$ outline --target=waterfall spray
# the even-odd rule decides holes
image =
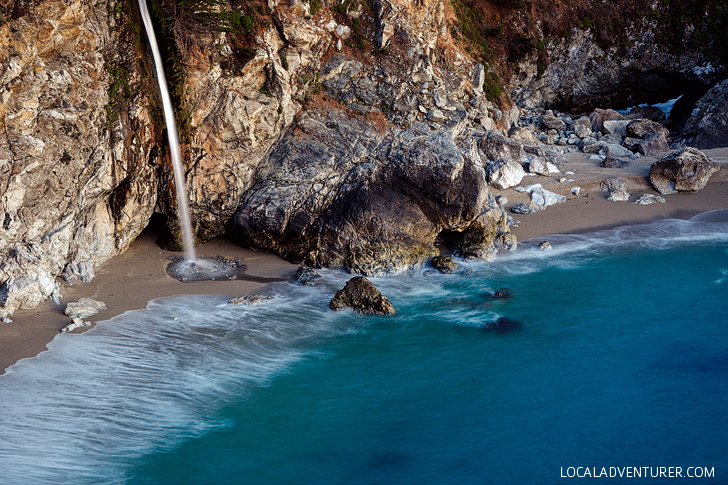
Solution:
[[[196,258],[191,222],[186,194],[184,172],[179,141],[173,107],[162,63],[162,59],[156,39],[150,14],[145,0],[138,0],[141,15],[153,55],[164,111],[173,168],[180,225],[185,260],[195,262]]]

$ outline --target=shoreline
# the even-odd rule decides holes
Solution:
[[[155,235],[146,229],[126,252],[115,257],[96,268],[96,276],[92,282],[69,285],[61,280],[62,305],[56,305],[49,300],[30,310],[17,310],[13,316],[13,323],[0,326],[0,375],[4,374],[7,368],[24,358],[32,358],[47,350],[47,345],[72,320],[63,313],[67,303],[85,297],[103,301],[108,308],[87,319],[92,322],[104,321],[128,311],[145,309],[149,301],[160,298],[189,294],[216,294],[233,296],[241,296],[259,291],[268,283],[290,280],[298,266],[280,259],[275,255],[242,248],[225,239],[216,239],[197,246],[198,256],[223,256],[229,258],[241,258],[246,267],[244,275],[235,280],[205,281],[183,283],[167,275],[165,269],[170,257],[181,253],[161,249],[155,242]],[[85,327],[71,333],[81,333],[93,327]]]
[[[217,255],[232,258],[242,258],[246,268],[244,277],[234,280],[182,283],[167,275],[165,269],[170,257],[180,253],[161,249],[155,242],[151,231],[145,230],[126,252],[111,259],[96,269],[96,276],[92,282],[69,285],[62,281],[61,292],[64,298],[60,306],[48,301],[31,310],[18,310],[14,315],[12,324],[0,325],[0,375],[21,359],[34,357],[48,349],[47,345],[70,320],[63,312],[67,303],[85,297],[103,301],[109,308],[88,319],[93,322],[108,320],[127,311],[144,309],[149,301],[159,298],[189,294],[214,294],[239,296],[258,291],[268,282],[290,280],[298,265],[287,262],[272,254],[240,248],[224,238],[210,241],[197,247],[198,254],[205,256]],[[657,194],[646,177],[653,158],[637,159],[629,169],[601,169],[595,161],[583,157],[569,161],[567,169],[576,171],[573,182],[561,183],[552,177],[537,176],[524,178],[521,185],[540,183],[547,189],[567,196],[567,201],[533,214],[512,214],[509,209],[515,204],[529,200],[527,195],[510,189],[505,190],[489,189],[493,195],[505,195],[509,200],[505,208],[520,223],[510,228],[520,242],[551,235],[587,233],[627,225],[645,223],[668,218],[687,219],[700,213],[718,209],[728,209],[728,147],[705,151],[709,156],[723,165],[720,171],[712,176],[707,186],[699,192],[668,195],[666,203],[641,206],[628,202],[609,202],[599,185],[602,179],[613,176],[625,176],[632,201],[644,193]],[[578,197],[571,194],[571,186],[580,186],[582,191]],[[87,329],[79,329],[72,333],[79,333]]]

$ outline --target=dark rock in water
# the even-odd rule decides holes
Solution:
[[[504,288],[491,292],[490,292],[485,295],[485,298],[489,300],[504,299],[509,299],[513,296],[511,292],[508,288]]]
[[[486,331],[497,333],[509,333],[518,330],[522,327],[521,323],[515,320],[511,319],[507,317],[501,317],[494,322],[487,322],[483,328]]]
[[[630,166],[631,162],[619,159],[608,154],[605,159],[599,165],[604,168],[624,168]]]
[[[181,257],[177,256],[173,256],[169,258],[172,262],[166,266],[166,270],[169,275],[182,282],[189,282],[211,280],[234,280],[244,275],[246,268],[241,259],[230,259],[219,256],[211,257],[203,257],[193,261],[188,261]]]
[[[625,116],[629,119],[645,119],[657,122],[663,121],[667,120],[664,112],[662,109],[655,106],[636,106]]]
[[[459,265],[453,261],[450,257],[446,256],[437,256],[432,258],[431,262],[432,266],[442,273],[447,274],[451,274],[455,272],[459,267]]]
[[[348,306],[361,313],[378,315],[395,314],[396,312],[393,306],[385,296],[365,277],[354,277],[348,281],[345,287],[337,292],[329,305],[332,310],[341,310]]]
[[[295,281],[299,284],[306,286],[313,286],[316,280],[322,278],[322,275],[314,269],[307,267],[301,266],[297,269],[296,274]]]
[[[713,161],[700,151],[694,148],[685,148],[679,151],[671,153],[652,164],[649,177],[653,186],[663,195],[685,191],[692,192],[697,191],[705,187],[711,175],[720,170],[720,165]]]
[[[552,248],[551,244],[547,241],[541,241],[543,242],[539,243],[539,249],[543,251],[552,249]]]

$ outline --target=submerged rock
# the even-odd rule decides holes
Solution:
[[[309,267],[299,266],[296,272],[295,281],[299,284],[306,286],[313,286],[318,279],[322,278],[322,275],[317,271]]]
[[[494,300],[495,299],[509,299],[513,297],[511,291],[507,288],[502,288],[504,289],[497,290],[493,292],[487,293],[485,296],[486,299]]]
[[[538,248],[539,246],[539,250],[543,251],[547,250],[551,250],[552,248],[551,243],[550,245],[549,241],[543,240],[545,241],[540,242]]]
[[[81,319],[90,317],[107,308],[106,304],[104,302],[95,300],[88,298],[82,298],[77,301],[68,303],[64,312],[68,316],[72,318],[77,318]]]
[[[711,175],[720,170],[720,165],[713,161],[700,151],[694,148],[686,148],[672,153],[651,164],[649,177],[652,184],[661,194],[666,195],[684,191],[691,192],[698,191],[706,186]]]
[[[500,334],[513,332],[522,328],[522,324],[517,321],[507,317],[499,317],[496,321],[492,322],[487,322],[483,328],[483,330]]]
[[[274,296],[260,295],[246,295],[242,296],[236,297],[228,301],[228,304],[234,305],[238,305],[255,306],[260,305],[267,301],[274,299]]]
[[[437,256],[432,258],[431,263],[433,267],[442,273],[446,274],[450,274],[454,273],[459,267],[459,265],[453,261],[451,257],[447,256]]]
[[[389,300],[365,277],[354,277],[348,281],[345,287],[337,292],[329,305],[332,310],[340,310],[349,307],[361,313],[379,315],[395,314],[396,312]]]

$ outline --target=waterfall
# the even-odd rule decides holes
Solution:
[[[150,14],[145,0],[138,0],[141,15],[152,51],[162,100],[170,150],[172,160],[181,233],[185,260],[196,262],[196,257],[185,185],[184,172],[179,141],[173,107],[162,63],[162,59],[156,39]]]

